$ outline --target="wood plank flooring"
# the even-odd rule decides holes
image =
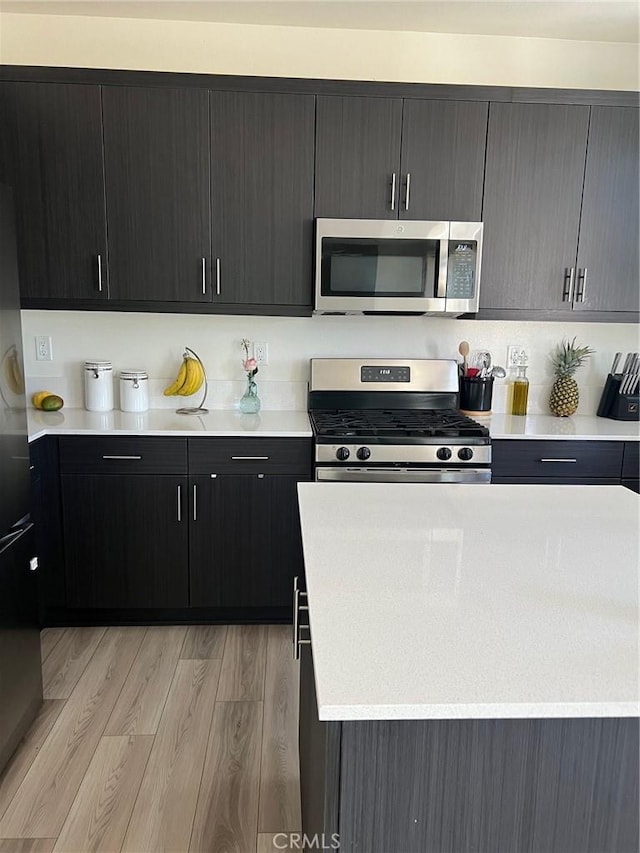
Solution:
[[[287,849],[286,834],[301,832],[297,738],[299,672],[292,658],[289,626],[233,626],[70,628],[45,630],[42,634],[43,672],[47,698],[39,715],[0,777],[0,853],[196,853],[262,853]]]

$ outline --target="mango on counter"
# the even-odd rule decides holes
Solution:
[[[32,394],[32,402],[35,408],[44,411],[58,411],[63,407],[64,403],[63,399],[49,391],[42,391]]]

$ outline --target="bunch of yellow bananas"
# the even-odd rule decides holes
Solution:
[[[204,381],[204,372],[201,363],[196,359],[184,353],[182,364],[174,382],[163,391],[165,396],[172,396],[176,395],[185,396],[190,396],[198,392]]]

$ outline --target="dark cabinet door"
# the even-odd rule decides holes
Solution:
[[[294,475],[237,475],[198,476],[190,478],[191,515],[190,526],[190,602],[192,607],[290,607],[293,576],[301,573],[302,551],[296,487],[300,478]]]
[[[405,99],[403,108],[400,219],[420,220],[480,221],[482,214],[482,199],[488,112],[488,102],[454,102]]]
[[[312,238],[314,166],[314,97],[309,95],[227,92],[211,92],[211,179],[213,300],[217,303],[268,305],[311,305]]]
[[[490,107],[483,209],[484,233],[482,280],[480,294],[480,308],[519,309],[571,309],[569,295],[563,300],[565,269],[575,267],[589,115],[589,107],[536,104],[492,103]]]
[[[397,218],[400,201],[400,158],[402,107],[402,98],[389,98],[318,96],[316,120],[316,186],[315,217],[391,219]]]
[[[206,302],[211,300],[209,182],[208,93],[197,89],[163,89],[105,86],[103,93],[105,170],[109,243],[110,295],[115,300]]]
[[[638,271],[640,263],[638,246],[639,222],[639,110],[631,107],[595,107],[591,108],[577,266],[582,277],[578,279],[574,306],[576,310],[639,311]]]
[[[4,155],[6,175],[15,192],[21,294],[23,298],[104,299],[108,298],[108,281],[102,139],[101,96],[99,86],[66,84],[15,83],[5,85],[5,110],[10,114],[10,152]]]
[[[162,475],[88,475],[62,474],[62,490],[67,606],[86,608],[126,608],[183,607],[188,606],[188,530],[186,490],[186,477]]]

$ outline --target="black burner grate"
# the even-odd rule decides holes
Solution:
[[[417,409],[395,410],[323,410],[310,412],[316,436],[332,437],[363,436],[428,438],[437,437],[486,437],[490,434],[488,429],[456,410],[421,410]]]

